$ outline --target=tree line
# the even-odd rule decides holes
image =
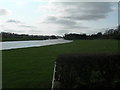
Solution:
[[[60,36],[50,35],[52,36],[44,35],[33,35],[23,34],[19,34],[7,32],[1,32],[0,35],[2,37],[2,41],[13,41],[26,40],[43,40],[52,39],[56,39],[60,38]]]
[[[86,33],[82,34],[78,34],[74,33],[65,34],[63,37],[54,35],[48,36],[50,35],[35,35],[23,34],[19,34],[7,32],[2,32],[0,33],[0,37],[2,37],[2,41],[9,41],[24,40],[41,40],[54,39],[63,38],[69,40],[80,40],[78,39],[84,40],[91,39],[89,40],[94,39],[120,39],[120,24],[116,29],[112,29],[106,30],[102,35],[102,32],[99,32],[96,34],[87,35]]]
[[[106,30],[102,35],[102,32],[98,32],[97,34],[93,34],[89,35],[85,34],[78,34],[74,33],[66,34],[64,35],[64,39],[73,40],[85,39],[83,40],[88,39],[120,39],[120,25],[116,28],[118,29],[112,29]]]

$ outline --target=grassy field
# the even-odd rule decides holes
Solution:
[[[71,43],[55,45],[39,47],[26,48],[22,49],[8,50],[3,50],[2,54],[3,61],[2,59],[3,65],[3,88],[50,88],[51,86],[52,77],[53,71],[54,61],[55,61],[57,56],[64,53],[117,53],[119,52],[118,45],[118,41],[116,40],[78,40]]]

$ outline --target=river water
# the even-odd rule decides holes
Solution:
[[[21,48],[34,47],[44,46],[49,45],[60,44],[65,43],[69,43],[73,41],[61,39],[53,39],[51,40],[38,40],[24,41],[10,41],[4,42],[0,42],[0,50],[5,50],[14,49]]]

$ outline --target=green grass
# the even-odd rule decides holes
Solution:
[[[55,45],[39,47],[26,48],[22,49],[8,50],[3,50],[2,53],[3,57],[2,55],[3,61],[2,59],[3,65],[3,88],[50,88],[51,86],[52,77],[53,71],[54,62],[56,59],[58,55],[65,53],[117,53],[119,52],[118,47],[118,41],[116,40],[78,40],[71,43]]]

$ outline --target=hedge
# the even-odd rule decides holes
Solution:
[[[120,54],[63,54],[59,56],[58,57],[56,60],[56,69],[55,80],[60,83],[59,86],[61,88],[87,88],[91,89],[96,88],[115,88],[120,87]]]

